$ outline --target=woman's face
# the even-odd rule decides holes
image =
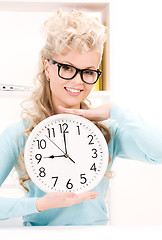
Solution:
[[[89,84],[84,83],[81,79],[80,73],[77,74],[74,78],[70,80],[66,80],[59,77],[58,74],[58,68],[55,64],[50,64],[46,59],[45,61],[45,71],[46,75],[50,80],[50,88],[52,92],[52,98],[54,109],[57,113],[58,111],[58,106],[60,105],[64,107],[71,108],[80,108],[80,104],[89,94],[94,86]],[[100,58],[99,54],[95,51],[90,51],[84,54],[81,54],[75,51],[70,50],[66,54],[62,55],[57,55],[52,59],[56,61],[56,62],[61,63],[68,64],[80,69],[85,69],[87,68],[95,70],[99,67],[100,59]]]

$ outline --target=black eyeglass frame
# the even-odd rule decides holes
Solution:
[[[60,63],[59,63],[52,59],[47,59],[50,64],[53,64],[57,66],[58,68],[58,76],[63,79],[67,80],[71,80],[72,79],[80,72],[81,79],[84,83],[89,84],[91,85],[96,83],[97,82],[99,78],[102,73],[103,72],[99,69],[95,70],[91,69],[80,69],[75,67],[71,65]],[[69,78],[65,78],[60,76],[60,68],[63,66],[74,67],[72,68],[76,69],[76,72],[73,77]],[[97,72],[98,76],[97,74],[97,80],[96,78],[95,82],[91,83],[87,82],[83,79],[83,73],[85,70],[89,70],[95,72]]]

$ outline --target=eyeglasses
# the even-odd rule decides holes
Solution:
[[[95,70],[89,69],[79,69],[73,66],[65,64],[59,63],[51,59],[47,59],[51,65],[52,63],[58,67],[58,76],[63,79],[67,80],[71,80],[72,79],[80,72],[80,74],[82,81],[88,84],[95,84],[98,80],[100,76],[102,73],[99,69]]]

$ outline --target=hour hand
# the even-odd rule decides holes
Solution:
[[[75,163],[73,159],[70,158],[68,154],[63,151],[58,145],[47,136],[45,135],[58,149],[61,149],[59,150],[65,154],[63,156],[70,159],[73,163]]]
[[[51,158],[52,159],[58,157],[64,157],[66,155],[60,155],[56,156],[52,155],[48,157],[43,157],[46,158]]]

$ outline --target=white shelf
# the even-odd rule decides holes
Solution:
[[[0,91],[0,97],[7,97],[5,96],[10,97],[10,96],[13,97],[27,96],[31,94],[31,91]]]

